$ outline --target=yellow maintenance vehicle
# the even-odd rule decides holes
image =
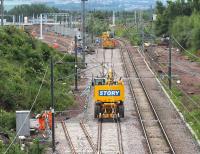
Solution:
[[[114,78],[112,70],[109,70],[107,78],[96,78],[93,80],[94,90],[94,99],[95,103],[94,108],[94,117],[97,118],[114,118],[118,117],[120,118],[124,118],[124,105],[125,95],[124,88],[124,84],[121,78],[117,81],[114,80]]]
[[[102,47],[105,49],[114,49],[115,47],[115,41],[110,37],[110,33],[108,32],[103,32],[101,37],[102,39]]]

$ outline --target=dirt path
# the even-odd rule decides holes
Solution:
[[[194,95],[194,94],[199,95],[200,95],[200,63],[195,62],[191,61],[185,56],[175,49],[173,49],[172,52],[172,74],[175,81],[180,80],[180,84],[177,85],[186,92],[186,93]],[[154,62],[152,62],[153,65],[157,71],[162,69],[166,74],[168,70],[168,48],[164,47],[155,46],[154,48],[149,48],[147,52],[147,58],[151,59],[152,61],[152,58]],[[162,66],[162,68],[159,67],[158,64]]]
[[[58,45],[57,51],[58,49],[58,51],[72,53],[73,47],[74,49],[73,38],[69,37],[56,34],[53,32],[45,30],[45,29],[49,29],[50,31],[51,27],[51,26],[44,25],[43,28],[43,39],[41,41],[48,44],[49,46],[53,46],[54,43],[57,43]],[[31,27],[27,30],[31,33],[31,32],[35,32],[35,37],[39,38],[40,36],[40,26],[36,26],[36,25]]]

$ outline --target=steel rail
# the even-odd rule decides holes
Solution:
[[[121,50],[120,52],[122,60],[124,65],[123,64],[126,76],[128,79],[129,86],[131,93],[133,96],[134,101],[135,103],[134,102],[137,111],[138,117],[139,115],[139,120],[144,134],[145,140],[146,140],[149,151],[151,154],[153,153],[152,150],[152,146],[151,148],[150,142],[148,138],[146,129],[142,118],[141,113],[139,109],[139,108],[136,98],[133,88],[131,81],[129,78],[129,75],[127,67],[125,62],[125,58],[122,52],[122,47],[121,45]]]
[[[89,143],[94,153],[97,153],[97,150],[95,145],[92,140],[92,139],[87,130],[83,122],[84,121],[80,121],[80,125]]]
[[[77,153],[73,144],[71,140],[71,136],[70,138],[69,133],[67,129],[66,125],[64,121],[61,121],[62,126],[65,134],[66,139],[68,142],[70,149],[72,153],[73,154],[77,154]]]
[[[140,76],[135,63],[133,59],[133,57],[131,52],[127,47],[125,48],[127,52],[130,59],[132,65],[138,78],[143,90],[144,90],[145,94],[146,97],[149,103],[155,117],[158,122],[159,126],[160,127],[165,139],[170,149],[171,153],[175,154],[175,151],[171,143],[170,142],[169,138],[166,132],[160,119],[151,100],[151,99],[146,89],[143,81]],[[126,45],[125,46],[127,45],[126,42],[122,42]]]
[[[124,154],[123,145],[122,139],[122,135],[121,126],[120,119],[117,117],[115,121],[116,121],[117,132],[118,136],[118,142],[119,150],[119,154]]]
[[[99,119],[98,124],[98,132],[97,145],[97,154],[101,154],[102,152],[101,151],[102,137],[102,119],[103,118]]]

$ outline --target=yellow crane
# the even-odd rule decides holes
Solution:
[[[114,77],[112,69],[111,68],[108,72],[107,78],[96,78],[93,80],[94,90],[94,100],[95,104],[94,111],[94,117],[97,118],[114,118],[118,117],[120,118],[124,118],[124,105],[125,95],[124,88],[124,84],[121,78],[117,81],[114,80]]]
[[[110,37],[110,33],[108,32],[103,32],[101,37],[102,39],[102,47],[105,49],[114,49],[115,47],[115,41],[111,38]]]

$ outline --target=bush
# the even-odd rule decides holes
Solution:
[[[28,153],[29,154],[43,154],[44,152],[44,147],[45,149],[44,145],[40,145],[39,141],[40,140],[36,139],[32,142],[34,143],[30,146]]]
[[[15,128],[16,122],[15,117],[15,113],[13,112],[7,112],[1,109],[0,112],[0,131],[4,131],[3,130],[5,131],[6,129],[9,130]]]
[[[20,146],[18,144],[14,144],[9,150],[7,153],[8,154],[26,154],[26,152],[20,150]],[[4,153],[6,151],[7,147],[8,146],[3,145],[0,141],[0,153]]]
[[[191,16],[189,16],[177,17],[172,26],[170,30],[172,34],[183,47],[189,49],[196,50],[200,49],[200,41],[199,43],[200,37],[200,14],[197,14],[195,13]],[[178,46],[177,43],[176,45]]]
[[[4,109],[10,111],[29,109],[34,100],[40,86],[45,70],[50,64],[50,57],[53,55],[54,61],[58,61],[63,55],[57,52],[52,48],[45,44],[38,41],[34,39],[26,33],[12,26],[8,27],[0,28],[0,39],[2,40],[0,44],[0,84],[0,106]],[[73,103],[73,97],[68,95],[68,91],[70,90],[70,86],[73,82],[73,75],[69,80],[65,86],[57,80],[61,77],[65,78],[64,77],[74,73],[74,66],[70,64],[71,65],[62,65],[56,66],[54,71],[55,85],[55,92],[56,106],[60,110],[66,109],[69,105]],[[43,110],[49,109],[51,105],[50,100],[50,68],[48,67],[47,75],[34,109],[34,110],[39,112]],[[66,55],[62,62],[74,62],[74,57]]]
[[[141,45],[141,39],[142,41],[141,36],[139,33],[138,31],[137,33],[137,29],[133,27],[126,28],[122,27],[118,27],[116,31],[117,36],[126,38],[127,39],[131,42],[132,45]]]

